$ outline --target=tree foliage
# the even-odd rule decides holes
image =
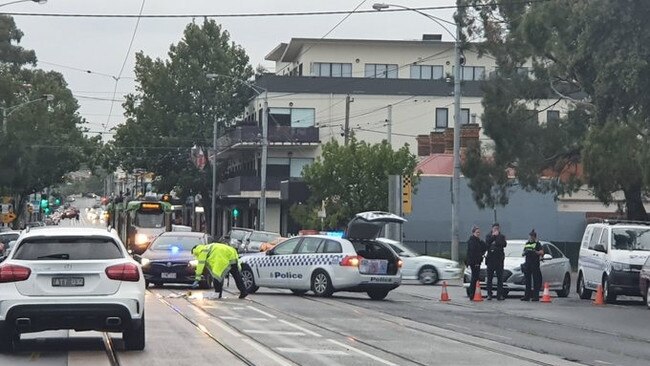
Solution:
[[[99,140],[85,138],[83,126],[85,122],[78,112],[79,106],[62,75],[54,72],[24,67],[37,64],[34,51],[22,49],[18,44],[23,35],[10,17],[0,16],[0,99],[6,116],[5,120],[7,133],[0,132],[0,144],[3,148],[0,152],[0,194],[14,196],[19,214],[27,195],[63,181],[64,174],[78,169],[96,149]],[[55,100],[48,102],[43,98],[43,94],[52,94]]]
[[[135,69],[137,92],[126,96],[125,109],[126,122],[118,127],[114,142],[104,149],[110,158],[104,165],[108,169],[120,166],[128,171],[138,168],[155,173],[159,178],[157,188],[163,192],[174,188],[181,194],[200,193],[204,199],[204,207],[208,208],[211,170],[209,166],[201,172],[189,161],[190,149],[193,145],[206,148],[212,145],[213,121],[218,120],[220,131],[240,114],[252,92],[241,80],[248,80],[253,74],[252,67],[248,63],[249,59],[243,48],[231,42],[229,34],[213,21],[207,19],[200,25],[193,23],[188,24],[180,41],[170,46],[167,59],[153,59],[141,52],[136,55]],[[206,75],[210,73],[222,75],[211,80]]]
[[[524,188],[563,194],[572,192],[584,183],[590,186],[599,200],[609,204],[615,191],[624,191],[628,218],[647,219],[642,201],[650,182],[647,163],[650,101],[646,96],[650,83],[650,34],[646,19],[650,11],[650,2],[629,0],[564,0],[530,1],[506,0],[496,3],[490,0],[463,0],[463,4],[475,5],[463,17],[466,36],[485,39],[479,49],[496,58],[498,73],[486,82],[485,90],[483,123],[485,134],[494,141],[493,155],[487,158],[477,150],[469,154],[463,171],[470,178],[476,201],[484,205],[507,203],[507,191],[495,195],[493,187],[502,187],[513,182],[506,177],[507,171],[516,175],[516,182]],[[568,105],[568,113],[560,119],[539,124],[537,114],[551,108],[558,109],[555,104],[544,106],[544,99],[554,99],[558,105]],[[528,62],[532,65],[532,77],[518,69]],[[584,169],[583,175],[577,167],[581,162]]]
[[[323,228],[341,228],[358,212],[375,210],[388,211],[388,175],[413,175],[418,161],[406,145],[395,152],[386,141],[376,144],[359,141],[352,137],[348,145],[341,145],[335,139],[322,146],[322,156],[303,170],[303,177],[312,193],[309,202],[293,206],[291,210],[292,217],[305,228],[321,227],[317,213],[323,201],[327,216],[323,221]],[[416,178],[413,185],[417,184]]]

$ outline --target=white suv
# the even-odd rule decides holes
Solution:
[[[582,240],[578,265],[577,291],[581,299],[589,299],[598,286],[602,285],[604,296],[607,302],[615,302],[617,295],[641,296],[639,282],[641,269],[650,254],[650,223],[615,221],[606,221],[587,225]]]
[[[79,331],[89,331],[122,332],[125,348],[131,350],[143,350],[145,345],[144,302],[145,287],[143,274],[139,264],[130,257],[115,231],[87,228],[45,228],[22,233],[8,257],[0,266],[0,351],[11,351],[14,340],[18,340],[21,333],[39,332],[47,330],[72,329]]]

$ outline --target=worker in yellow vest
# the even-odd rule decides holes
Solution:
[[[216,292],[219,293],[219,298],[222,298],[223,284],[224,280],[229,274],[233,276],[238,289],[240,292],[239,299],[246,298],[247,294],[241,274],[238,251],[229,245],[218,243],[212,243],[193,246],[192,253],[198,261],[198,264],[195,271],[195,281],[192,285],[193,288],[198,287],[205,268],[207,268],[213,279],[213,284]]]

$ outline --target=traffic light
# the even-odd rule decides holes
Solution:
[[[236,208],[235,207],[232,211],[232,215],[234,219],[237,219],[239,216],[239,210]]]
[[[59,206],[60,204],[61,206],[61,199],[58,197],[56,197],[55,200],[55,205]]]
[[[49,202],[48,198],[46,194],[41,194],[40,206],[43,210],[44,209],[49,207]]]
[[[166,202],[170,202],[171,198],[172,197],[168,194],[163,194],[162,197],[162,201]]]

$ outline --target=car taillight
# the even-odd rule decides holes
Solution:
[[[397,267],[400,268],[402,268],[403,264],[403,260],[401,259],[399,259],[397,263]]]
[[[27,280],[31,276],[31,271],[29,268],[21,266],[9,264],[9,265],[0,266],[0,283],[15,282]]]
[[[363,258],[364,257],[358,256],[346,256],[341,260],[340,264],[341,266],[345,266],[358,267],[360,262]]]
[[[108,278],[113,280],[128,281],[137,282],[140,278],[138,268],[135,264],[129,263],[125,263],[111,266],[106,268],[105,272]]]

